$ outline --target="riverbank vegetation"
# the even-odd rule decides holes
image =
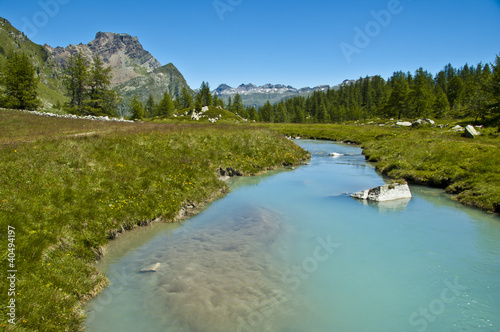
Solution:
[[[422,126],[415,128],[404,128],[384,126],[375,123],[370,125],[337,125],[315,124],[308,125],[302,124],[268,124],[267,126],[283,134],[297,137],[323,139],[360,144],[363,148],[363,152],[368,160],[376,163],[376,169],[383,174],[396,179],[405,179],[412,183],[432,186],[446,189],[448,193],[453,194],[456,200],[466,205],[475,207],[491,212],[500,212],[500,137],[495,128],[483,129],[483,135],[479,136],[472,140],[455,131],[427,126]]]
[[[7,324],[7,316],[1,316],[2,329],[20,331],[76,331],[80,329],[85,315],[82,304],[106,285],[106,278],[95,269],[92,263],[102,255],[102,247],[123,230],[146,224],[156,218],[166,221],[175,220],[184,207],[201,205],[227,192],[227,186],[218,177],[217,170],[232,169],[246,175],[255,174],[279,166],[296,164],[307,158],[307,153],[280,135],[268,129],[245,126],[188,124],[120,123],[41,117],[18,111],[0,110],[0,221],[3,237],[7,239],[7,226],[15,227],[16,309],[15,325]],[[1,282],[0,302],[7,303],[7,283]],[[0,274],[2,279],[6,279],[7,261],[4,257]]]

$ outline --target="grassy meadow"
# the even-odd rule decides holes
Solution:
[[[489,212],[500,212],[500,136],[493,127],[481,129],[483,135],[472,139],[462,137],[461,133],[457,133],[450,130],[424,126],[416,128],[397,128],[388,126],[368,125],[329,125],[317,124],[313,125],[293,124],[269,124],[266,126],[283,134],[308,138],[326,139],[360,144],[366,157],[369,161],[376,162],[376,168],[383,174],[395,179],[405,179],[412,183],[432,186],[446,189],[448,193],[453,194],[455,199],[464,204],[482,209]]]
[[[93,263],[102,255],[105,244],[119,233],[159,218],[164,221],[175,221],[185,205],[200,206],[228,192],[226,184],[218,178],[217,170],[231,167],[245,175],[257,174],[272,168],[299,163],[308,158],[308,154],[281,135],[267,129],[242,125],[174,124],[99,122],[76,119],[47,118],[16,111],[0,110],[0,224],[2,228],[2,261],[1,278],[5,281],[7,269],[7,226],[15,227],[16,309],[16,325],[9,324],[4,309],[0,318],[0,329],[10,331],[79,331],[84,319],[83,303],[106,286],[107,278],[96,270]],[[1,282],[0,303],[8,303],[7,283]]]

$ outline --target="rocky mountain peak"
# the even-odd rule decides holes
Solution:
[[[113,76],[112,85],[115,86],[125,82],[133,78],[144,75],[161,67],[161,63],[142,47],[137,37],[122,33],[98,32],[93,40],[87,44],[70,45],[66,47],[59,47],[53,48],[47,45],[45,47],[54,57],[63,68],[70,56],[80,52],[90,61],[95,55],[99,55],[107,66],[111,67]]]

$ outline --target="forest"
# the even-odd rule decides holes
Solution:
[[[397,71],[387,80],[379,76],[361,78],[354,82],[348,80],[338,88],[322,92],[316,92],[308,97],[295,97],[273,105],[269,103],[258,109],[259,120],[264,122],[287,123],[330,123],[381,118],[389,119],[416,118],[456,119],[469,118],[495,125],[499,122],[500,82],[500,57],[496,55],[496,61],[494,65],[480,63],[475,66],[465,65],[458,69],[449,64],[435,76],[422,68],[417,69],[414,74]]]

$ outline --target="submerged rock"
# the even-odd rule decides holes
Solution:
[[[393,183],[395,184],[389,184],[355,193],[350,196],[354,198],[379,202],[388,201],[405,198],[412,198],[411,192],[407,183],[401,184]]]
[[[342,156],[343,154],[338,153],[334,152],[332,153],[330,153],[329,156],[336,157]]]
[[[141,273],[153,272],[157,272],[158,269],[161,265],[162,264],[158,262],[158,263],[152,265],[147,267],[140,270]]]

